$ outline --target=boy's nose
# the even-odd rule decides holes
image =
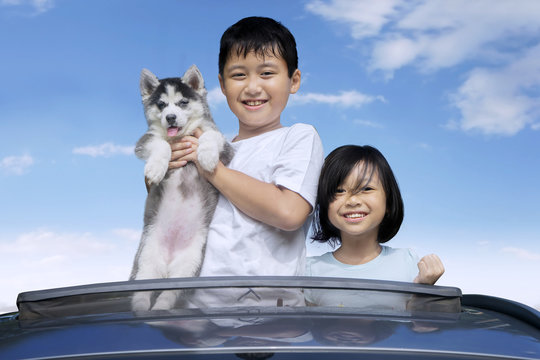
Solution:
[[[261,88],[257,78],[255,77],[251,77],[248,81],[246,88],[246,92],[250,94],[256,94],[260,92],[261,90]]]

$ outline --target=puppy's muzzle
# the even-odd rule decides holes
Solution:
[[[167,122],[169,125],[170,126],[175,126],[176,122],[176,115],[172,114],[168,114],[166,117]]]

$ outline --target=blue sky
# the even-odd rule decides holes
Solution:
[[[438,284],[458,286],[466,293],[481,293],[506,297],[540,308],[538,281],[540,270],[540,73],[540,1],[455,0],[409,1],[318,0],[257,2],[241,1],[0,0],[1,77],[0,98],[0,196],[1,202],[0,255],[0,311],[13,309],[18,292],[53,287],[127,279],[138,243],[146,193],[143,181],[143,163],[133,155],[133,145],[146,129],[139,91],[139,78],[142,68],[148,68],[159,77],[181,76],[189,66],[196,63],[205,78],[213,115],[220,129],[231,138],[237,132],[237,122],[217,88],[217,60],[220,36],[226,28],[244,16],[271,16],[286,25],[296,37],[303,79],[300,92],[292,97],[281,119],[286,126],[298,121],[314,125],[320,133],[326,153],[343,144],[369,144],[381,149],[394,169],[404,197],[406,212],[403,228],[388,245],[412,248],[420,255],[435,252],[444,260],[447,271]],[[311,255],[327,249],[309,245]]]

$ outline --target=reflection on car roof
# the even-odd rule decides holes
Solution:
[[[540,316],[538,311],[512,301],[481,295],[463,295],[460,288],[375,280],[303,277],[213,277],[203,278],[145,280],[85,285],[20,293],[17,302],[19,312],[0,316],[0,359],[75,358],[115,359],[120,358],[155,359],[189,358],[206,359],[336,359],[540,359]],[[250,306],[239,306],[235,303],[209,307],[185,306],[181,300],[175,308],[168,310],[132,311],[131,300],[134,294],[147,291],[158,292],[179,290],[188,298],[191,291],[238,291],[253,300]],[[311,292],[311,299],[318,303],[286,307],[282,301],[264,302],[262,294],[281,294],[287,291]]]

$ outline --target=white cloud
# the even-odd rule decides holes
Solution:
[[[431,150],[432,148],[432,146],[430,144],[421,142],[416,144],[415,143],[415,147],[423,150]]]
[[[536,261],[540,261],[540,253],[535,253],[525,249],[513,247],[504,247],[501,251],[505,253],[513,254],[515,256],[520,259],[527,260]]]
[[[28,15],[38,15],[46,12],[52,9],[55,5],[53,0],[0,0],[0,6],[6,7],[19,8],[27,8],[31,9],[31,13]]]
[[[223,94],[220,87],[216,87],[210,90],[209,89],[207,96],[207,100],[210,106],[213,107],[226,102],[226,98]]]
[[[83,155],[87,155],[93,157],[108,157],[119,154],[122,155],[132,155],[134,152],[134,146],[126,146],[116,145],[112,143],[104,143],[104,144],[92,146],[80,147],[73,149],[73,154]]]
[[[4,172],[8,174],[17,175],[21,175],[25,174],[28,170],[34,163],[34,159],[29,155],[24,155],[20,156],[10,156],[3,158],[0,162],[0,169]]]
[[[59,254],[56,251],[60,251],[70,257],[86,256],[92,253],[97,253],[112,250],[112,245],[94,238],[90,233],[80,233],[76,234],[68,233],[58,233],[49,230],[41,229],[19,235],[15,241],[11,242],[4,242],[0,243],[0,253],[5,254],[32,254],[36,256],[41,260],[50,256]]]
[[[87,232],[62,232],[46,229],[38,229],[20,234],[8,239],[4,234],[0,240],[0,252],[3,256],[0,266],[0,274],[11,274],[2,278],[2,291],[0,295],[0,311],[13,311],[15,307],[15,300],[18,293],[25,291],[93,283],[115,281],[122,281],[128,279],[132,263],[137,247],[137,243],[128,238],[130,233],[125,229],[100,236]]]
[[[130,229],[126,228],[123,228],[119,229],[115,229],[113,230],[113,234],[117,235],[118,237],[126,239],[132,241],[139,241],[139,240],[141,236],[141,230]]]
[[[425,1],[387,0],[383,1],[333,0],[326,2],[318,0],[307,3],[306,9],[328,20],[346,24],[350,29],[351,38],[362,40],[369,38],[375,41],[371,65],[373,69],[392,71],[411,64],[423,69],[437,69],[458,64],[469,58],[484,54],[491,56],[505,52],[499,45],[507,46],[517,39],[535,39],[540,29],[540,2],[524,0],[519,1],[491,0],[452,0],[433,0]],[[386,56],[393,55],[392,59]]]
[[[289,99],[291,105],[303,105],[313,103],[319,103],[344,107],[360,107],[366,104],[376,101],[380,101],[385,102],[386,100],[381,96],[372,96],[363,94],[354,90],[349,91],[342,91],[338,94],[304,93],[297,93]]]
[[[468,75],[466,80],[452,97],[453,103],[460,111],[462,116],[459,122],[459,127],[466,131],[479,131],[486,134],[507,135],[513,135],[530,125],[534,128],[533,124],[540,114],[540,100],[534,89],[540,88],[540,45],[537,45],[526,52],[518,59],[501,68],[492,69],[484,68],[478,68],[471,71]]]
[[[353,39],[361,40],[363,45],[371,49],[368,66],[369,70],[382,72],[386,79],[392,79],[395,71],[407,66],[413,66],[422,73],[431,72],[459,65],[468,66],[468,62],[475,62],[476,69],[469,71],[465,81],[452,98],[453,104],[461,112],[461,118],[453,125],[460,130],[511,136],[529,126],[534,130],[538,129],[538,118],[540,114],[540,73],[538,43],[540,28],[540,2],[524,0],[509,1],[503,0],[421,0],[417,1],[395,0],[378,1],[336,0],[325,1],[313,0],[306,5],[307,10],[330,21],[345,25]]]
[[[356,39],[377,35],[381,29],[396,13],[401,1],[397,0],[379,0],[375,1],[369,0],[333,0],[329,2],[324,2],[319,0],[315,0],[306,4],[306,9],[311,12],[321,16],[332,21],[342,22],[351,27],[351,36]]]
[[[364,120],[356,119],[352,121],[354,122],[352,123],[367,127],[376,128],[384,128],[382,127],[384,126],[379,123],[367,120]]]

